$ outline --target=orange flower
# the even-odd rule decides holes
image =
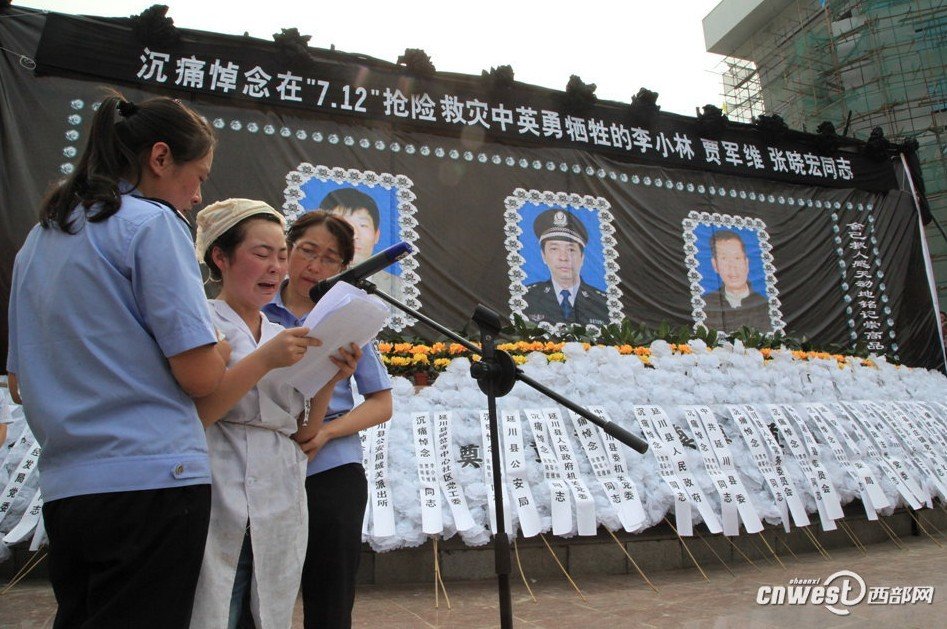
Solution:
[[[451,343],[449,347],[449,353],[452,355],[457,355],[467,353],[467,348],[462,345],[458,343]]]
[[[634,354],[634,348],[630,345],[626,344],[618,346],[618,350],[620,354],[625,355]]]

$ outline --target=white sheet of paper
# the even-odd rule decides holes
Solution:
[[[329,357],[337,354],[339,346],[347,348],[351,342],[361,347],[375,337],[382,328],[389,313],[387,307],[376,299],[372,298],[364,291],[344,282],[338,282],[319,300],[302,325],[310,329],[309,336],[320,339],[323,345],[308,348],[304,357],[296,365],[273,370],[271,376],[291,385],[309,399],[335,375],[337,368]]]

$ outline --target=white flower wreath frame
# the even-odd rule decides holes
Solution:
[[[775,268],[771,245],[765,223],[760,219],[726,214],[691,211],[682,221],[684,245],[685,263],[687,270],[687,276],[690,282],[692,313],[695,329],[700,326],[705,326],[706,318],[705,308],[707,304],[703,298],[702,275],[699,270],[697,258],[698,247],[695,230],[699,224],[726,229],[749,229],[755,231],[761,252],[760,256],[764,271],[765,293],[768,304],[768,313],[773,333],[780,333],[785,330],[778,290],[776,286]]]
[[[521,209],[526,203],[539,204],[567,208],[594,210],[599,220],[606,287],[606,300],[610,322],[618,322],[622,317],[621,300],[622,292],[619,286],[617,242],[615,238],[615,228],[609,202],[604,198],[565,192],[542,191],[531,189],[516,188],[504,201],[505,241],[509,266],[510,292],[509,306],[512,313],[525,317],[524,313],[526,306],[525,296],[528,288],[524,285],[526,274],[523,268],[525,261],[521,253],[522,244],[519,238],[523,232],[520,226],[522,220]],[[562,331],[566,326],[562,323],[554,325],[541,321],[540,326],[550,331]]]

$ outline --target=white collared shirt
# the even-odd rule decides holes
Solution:
[[[724,293],[725,297],[732,308],[740,308],[743,300],[744,299],[749,296],[750,292],[749,285],[744,290],[736,293],[732,293],[725,288]]]
[[[555,292],[557,303],[561,303],[561,294],[562,290],[569,290],[569,299],[570,305],[574,307],[576,299],[581,282],[581,280],[570,287],[564,287],[559,285],[552,279],[552,285]]]

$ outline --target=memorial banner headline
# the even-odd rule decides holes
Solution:
[[[797,140],[765,138],[748,125],[731,125],[722,130],[708,128],[689,118],[672,114],[636,117],[627,106],[603,101],[583,113],[570,111],[563,93],[522,84],[510,89],[497,90],[478,78],[453,75],[419,79],[402,67],[348,54],[320,51],[324,58],[304,64],[281,56],[273,43],[242,37],[225,37],[186,31],[177,46],[146,45],[134,39],[130,28],[121,24],[50,13],[37,54],[38,73],[73,73],[129,83],[283,107],[301,108],[335,116],[382,122],[412,129],[532,144],[578,148],[629,160],[834,187],[854,187],[873,190],[891,189],[897,185],[886,164],[875,162],[856,152],[829,152]]]

